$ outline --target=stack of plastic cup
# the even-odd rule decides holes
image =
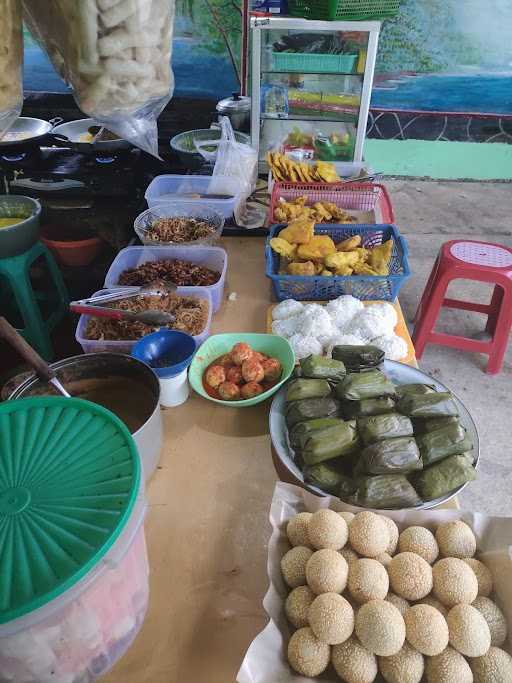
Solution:
[[[194,338],[184,332],[162,328],[156,332],[143,337],[135,345],[132,350],[131,355],[149,365],[159,378],[161,390],[160,402],[163,407],[172,407],[180,405],[186,401],[189,395],[189,388],[187,375],[189,366],[195,353],[196,347]]]

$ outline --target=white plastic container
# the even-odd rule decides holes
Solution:
[[[148,187],[145,193],[145,199],[150,209],[158,205],[170,201],[184,201],[185,199],[176,195],[195,193],[200,194],[208,194],[212,176],[196,175],[177,175],[168,174],[155,177]],[[229,183],[232,183],[231,191],[233,195],[233,199],[193,199],[194,203],[208,205],[215,209],[226,218],[230,218],[238,201],[239,189],[236,179],[224,178],[223,182],[229,187]]]
[[[174,407],[182,404],[189,398],[188,368],[187,368],[177,375],[165,378],[161,377],[159,378],[161,390],[160,403],[163,407]]]
[[[213,312],[217,312],[221,306],[223,295],[228,262],[227,254],[224,249],[217,247],[204,246],[192,247],[168,246],[164,247],[134,246],[125,248],[118,253],[107,272],[104,283],[106,288],[119,287],[119,276],[126,270],[135,268],[145,263],[166,260],[181,260],[209,268],[220,273],[220,279],[213,285],[199,288],[211,292]]]
[[[109,340],[93,340],[87,339],[85,335],[87,324],[90,318],[88,315],[81,315],[77,327],[75,337],[85,353],[106,352],[106,351],[129,354],[137,340],[121,340],[117,341]],[[208,301],[208,314],[206,323],[203,331],[198,335],[194,336],[197,349],[206,340],[210,333],[213,306],[210,293],[207,288],[197,287],[178,287],[176,291],[178,295],[192,297]],[[116,291],[119,288],[107,288],[94,293],[91,298]],[[123,288],[127,293],[131,292],[135,288]]]

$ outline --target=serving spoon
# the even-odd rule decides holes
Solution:
[[[12,348],[16,350],[21,357],[33,368],[40,379],[51,384],[64,396],[70,398],[71,396],[64,387],[56,376],[54,371],[47,363],[26,341],[22,336],[5,318],[0,316],[0,335]]]

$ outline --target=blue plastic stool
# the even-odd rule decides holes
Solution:
[[[68,294],[60,271],[53,257],[46,247],[39,241],[27,251],[19,255],[0,259],[0,283],[5,278],[12,292],[12,300],[15,304],[24,323],[24,327],[18,330],[26,340],[45,360],[50,361],[54,359],[54,353],[50,335],[55,326],[67,314],[69,299]],[[44,257],[49,272],[51,276],[57,297],[57,307],[44,320],[40,305],[40,301],[49,302],[53,297],[49,294],[36,294],[32,286],[30,275],[30,268],[39,257]],[[0,308],[5,312],[5,288],[2,286],[2,304]]]

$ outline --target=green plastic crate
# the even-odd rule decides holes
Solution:
[[[400,0],[289,0],[289,12],[293,16],[319,20],[373,20],[395,17],[400,7]]]
[[[352,73],[354,69],[358,56],[351,54],[322,54],[302,53],[280,52],[273,52],[273,68],[277,71],[295,72],[304,73]]]

